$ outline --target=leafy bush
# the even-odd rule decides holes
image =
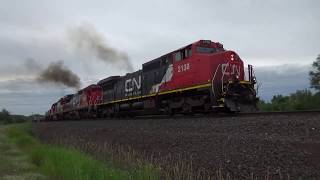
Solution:
[[[5,110],[7,109],[2,109],[2,111],[0,113],[0,123],[2,124],[6,124],[11,123],[12,120],[10,115],[9,111]]]

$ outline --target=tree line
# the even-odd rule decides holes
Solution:
[[[10,112],[8,110],[4,109],[3,108],[1,112],[0,110],[0,124],[4,124],[19,123],[29,121],[33,121],[37,120],[43,116],[36,114],[30,116],[18,115],[14,115],[10,114]]]
[[[303,90],[298,90],[294,93],[291,94],[287,96],[279,95],[274,95],[270,102],[266,102],[262,100],[260,100],[259,105],[260,110],[263,111],[284,111],[307,110],[320,110],[320,55],[318,55],[318,56],[312,65],[312,69],[309,73],[310,87],[316,92],[312,93],[312,91],[307,89]]]

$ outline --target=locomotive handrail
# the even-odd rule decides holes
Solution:
[[[212,91],[214,96],[217,97],[215,96],[214,83],[214,79],[215,81],[216,74],[218,70],[221,65],[220,63],[217,67],[211,82]]]
[[[223,70],[221,80],[221,88],[222,92],[224,92],[223,87],[224,83],[223,79],[224,81],[224,76],[226,73],[226,71],[229,66],[229,61],[226,65],[226,68]]]

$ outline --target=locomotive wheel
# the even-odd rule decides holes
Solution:
[[[205,103],[203,106],[204,113],[206,114],[210,112],[211,109],[212,111],[211,104],[209,103]]]
[[[165,108],[166,110],[167,115],[172,116],[175,114],[175,110],[169,106],[168,106]]]
[[[182,113],[186,115],[190,115],[192,112],[192,106],[188,103],[184,103],[182,106]]]

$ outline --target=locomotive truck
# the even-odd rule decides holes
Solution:
[[[76,119],[98,117],[108,117],[134,115],[161,114],[165,114],[172,115],[176,113],[191,114],[197,112],[227,112],[231,113],[244,112],[253,112],[258,111],[257,104],[258,100],[255,86],[256,80],[252,66],[248,64],[248,72],[246,77],[244,64],[240,57],[233,51],[225,50],[222,44],[208,40],[200,40],[157,58],[147,62],[142,65],[142,69],[122,76],[110,76],[73,94],[67,95],[52,105],[51,109],[46,114],[46,120],[52,120],[67,119],[69,118]]]

